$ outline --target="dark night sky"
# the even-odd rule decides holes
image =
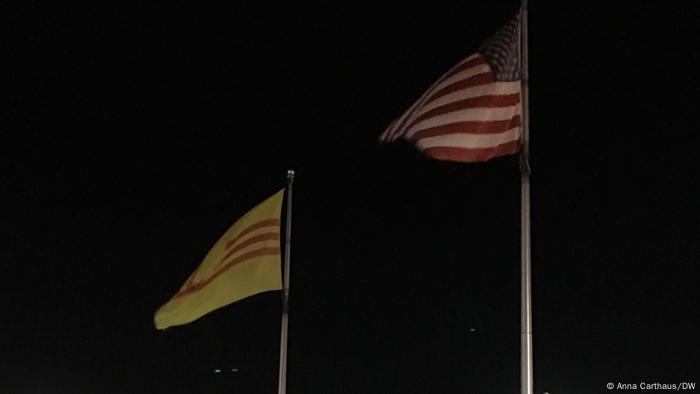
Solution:
[[[0,393],[274,393],[278,366],[280,293],[258,295],[217,311],[189,325],[158,332],[152,327],[153,312],[177,290],[213,243],[237,217],[284,185],[287,167],[296,169],[293,234],[289,393],[511,393],[519,391],[519,178],[517,156],[472,165],[430,161],[405,143],[378,145],[379,133],[449,67],[473,51],[516,12],[519,1],[476,1],[454,6],[432,4],[383,9],[336,3],[318,8],[236,5],[226,7],[97,5],[86,8],[28,2],[5,13],[3,90],[8,101],[3,107],[1,198],[2,327],[0,338]],[[697,106],[698,8],[661,2],[631,2],[624,6],[532,2],[530,9],[534,328],[536,393],[604,393],[606,382],[700,383],[697,286],[700,239]],[[214,368],[239,371],[213,374]]]

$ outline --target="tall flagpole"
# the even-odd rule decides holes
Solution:
[[[287,193],[286,216],[285,243],[284,268],[283,279],[283,304],[281,328],[280,357],[280,364],[278,386],[278,394],[286,394],[287,351],[288,337],[288,310],[290,279],[291,231],[292,209],[292,191],[294,176],[294,171],[290,169],[287,173]]]
[[[533,340],[532,317],[531,282],[530,195],[529,136],[529,101],[528,46],[527,0],[522,0],[520,15],[521,92],[522,108],[522,129],[521,172],[521,394],[533,394]]]

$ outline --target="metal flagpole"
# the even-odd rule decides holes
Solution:
[[[520,40],[521,74],[522,126],[522,147],[520,156],[521,184],[521,394],[533,394],[533,345],[531,283],[530,194],[529,136],[529,101],[528,46],[527,0],[522,0],[520,15]]]
[[[287,194],[286,217],[285,242],[284,268],[283,279],[283,306],[281,328],[280,357],[280,364],[278,386],[278,394],[286,394],[287,351],[288,335],[288,307],[290,280],[291,226],[292,214],[292,191],[294,176],[294,171],[290,169],[287,173]]]

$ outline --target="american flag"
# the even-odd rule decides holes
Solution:
[[[439,160],[466,162],[485,161],[495,157],[516,153],[520,148],[521,125],[519,42],[519,26],[517,16],[483,44],[476,53],[463,60],[441,77],[405,112],[386,129],[379,139],[384,142],[392,142],[400,137],[412,143],[427,156]]]

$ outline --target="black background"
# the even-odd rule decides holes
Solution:
[[[434,3],[383,9],[347,3],[314,7],[238,4],[216,9],[197,5],[94,5],[86,7],[29,3],[4,11],[3,71],[2,200],[0,391],[10,393],[274,393],[277,385],[280,293],[266,293],[223,308],[189,325],[158,332],[152,327],[153,312],[171,297],[214,242],[236,218],[284,185],[287,167],[296,169],[288,393],[513,393],[519,391],[520,311],[519,175],[516,155],[471,165],[427,160],[407,143],[378,145],[376,137],[442,73],[473,51],[517,11],[518,1],[475,1],[452,5]],[[688,3],[634,2],[618,6],[531,2],[530,11],[531,132],[535,379],[536,393],[604,393],[606,383],[674,383],[699,380],[697,266],[700,261],[698,199],[697,65],[698,9]]]

